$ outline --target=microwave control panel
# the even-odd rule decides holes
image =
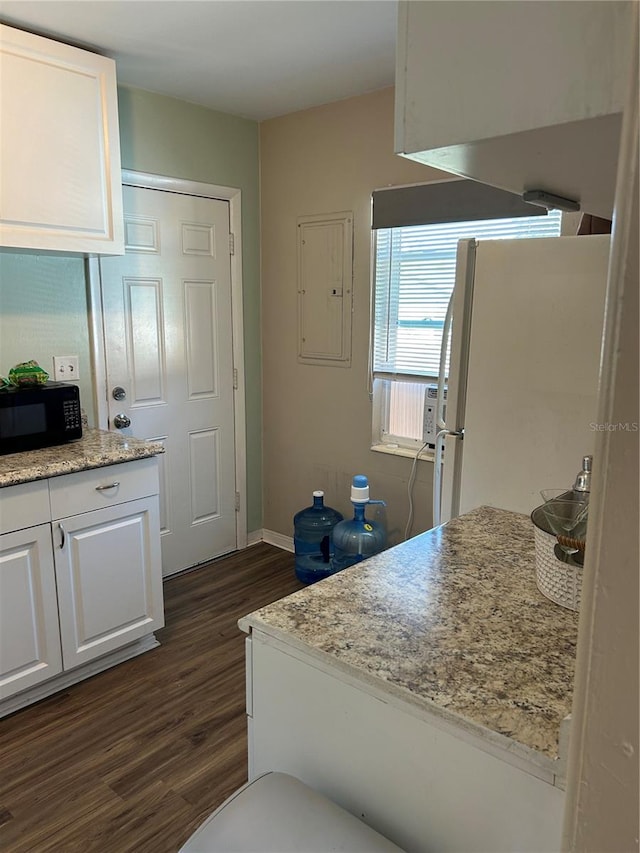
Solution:
[[[81,425],[81,411],[79,399],[70,399],[63,402],[63,408],[64,430],[69,431],[77,430]]]

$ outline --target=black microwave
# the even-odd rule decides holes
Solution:
[[[40,386],[0,388],[0,454],[5,454],[34,449],[65,443],[82,437],[81,411],[78,386],[55,382],[48,382]]]

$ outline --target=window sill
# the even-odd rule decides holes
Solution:
[[[417,450],[415,450],[404,447],[385,444],[375,444],[370,447],[371,451],[413,459],[415,459]],[[420,453],[419,460],[434,463],[434,451],[431,449],[425,449]]]

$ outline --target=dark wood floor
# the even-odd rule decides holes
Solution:
[[[104,853],[175,853],[201,821],[246,779],[247,744],[244,705],[244,636],[235,625],[238,618],[301,587],[294,574],[292,554],[261,544],[165,582],[165,628],[157,634],[162,646],[72,687],[0,721],[0,849],[5,853],[65,853],[97,851]]]

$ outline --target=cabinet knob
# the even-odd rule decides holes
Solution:
[[[131,424],[131,419],[125,414],[121,413],[114,416],[113,421],[114,426],[118,429],[128,428]]]
[[[124,388],[120,386],[115,386],[112,390],[112,396],[115,400],[120,401],[126,399],[126,392]]]

